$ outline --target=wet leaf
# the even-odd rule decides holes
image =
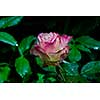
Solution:
[[[89,48],[95,49],[97,49],[95,50],[100,49],[100,41],[98,41],[88,36],[82,36],[78,38],[77,37],[76,42],[78,42],[85,46]]]
[[[73,47],[70,51],[68,57],[71,62],[76,62],[80,60],[81,60],[81,54],[79,50],[75,47]]]
[[[8,65],[9,64],[4,63],[0,63],[0,83],[2,83],[6,81],[7,81],[8,77],[10,73],[10,69]]]
[[[65,62],[62,66],[66,72],[66,75],[71,76],[75,76],[79,75],[78,71],[79,65],[76,63],[66,63],[65,65]]]
[[[82,51],[91,53],[90,49],[81,44],[75,46],[80,50],[82,50]]]
[[[67,79],[67,83],[89,83],[89,81],[85,78],[78,75],[76,76],[67,76],[66,81]]]
[[[31,74],[31,70],[29,62],[25,57],[21,56],[22,57],[18,57],[15,62],[15,65],[17,73],[19,74],[22,78],[28,74]]]
[[[88,63],[83,66],[81,70],[81,75],[85,77],[96,78],[95,74],[100,73],[100,61],[92,61]]]
[[[29,36],[23,39],[20,44],[19,46],[19,50],[22,55],[26,50],[28,50],[29,49],[32,42],[35,38],[32,34],[31,36]]]
[[[23,17],[21,16],[15,16],[11,17],[8,17],[0,19],[0,28],[4,28],[9,27],[16,25],[20,22]]]
[[[0,41],[4,42],[5,43],[9,44],[13,46],[18,46],[17,42],[14,38],[13,36],[8,33],[4,32],[0,32]]]

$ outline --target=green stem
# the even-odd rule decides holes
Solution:
[[[59,71],[57,73],[59,77],[60,77],[63,82],[66,82],[66,80],[63,73],[65,72],[61,66],[59,64],[58,68],[59,66]]]
[[[23,56],[23,54],[18,46],[18,49],[20,56]]]

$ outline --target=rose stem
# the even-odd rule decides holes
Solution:
[[[60,65],[58,65],[59,69],[58,70],[60,71],[57,71],[58,76],[60,76],[61,80],[62,78],[65,83],[66,81],[66,80],[63,74],[64,70],[63,69]],[[57,67],[56,66],[56,68],[57,68]]]

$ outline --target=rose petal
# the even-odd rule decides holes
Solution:
[[[61,35],[60,44],[60,48],[62,49],[66,46],[67,46],[69,41],[71,40],[72,36],[63,35],[62,37]]]
[[[49,34],[52,34],[53,36],[50,42],[51,43],[53,43],[55,40],[59,35],[60,34],[53,32],[55,33],[50,32]]]
[[[59,34],[50,32],[51,33],[41,33],[38,35],[38,39],[40,43],[43,42],[49,42],[49,43],[54,41]]]
[[[49,43],[46,45],[45,45],[44,49],[46,52],[47,53],[55,53],[59,51],[59,44],[60,46],[59,42],[60,44],[59,36],[58,36],[53,43]]]
[[[55,40],[59,34],[50,32],[51,33],[40,33],[38,36],[38,40],[37,44],[42,48],[44,49],[45,48],[49,46],[47,45],[51,45]]]
[[[43,62],[45,59],[47,59],[45,60],[49,59],[49,57],[44,51],[44,49],[43,51],[40,47],[36,46],[30,50],[30,53],[36,55],[34,56],[39,56]]]
[[[38,52],[46,53],[44,52],[46,51],[37,45],[35,45],[34,48],[33,47],[30,51],[31,54],[38,55],[37,51]]]
[[[62,58],[60,57],[64,54],[68,55],[67,54],[69,50],[69,46],[65,46],[67,47],[62,50],[56,53],[49,53],[48,55],[50,59],[50,61],[58,61],[65,58],[65,55],[64,58]]]

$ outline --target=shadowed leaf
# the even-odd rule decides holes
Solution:
[[[21,16],[15,16],[11,17],[8,17],[0,19],[0,28],[4,28],[9,27],[16,25],[20,22],[23,17]]]

